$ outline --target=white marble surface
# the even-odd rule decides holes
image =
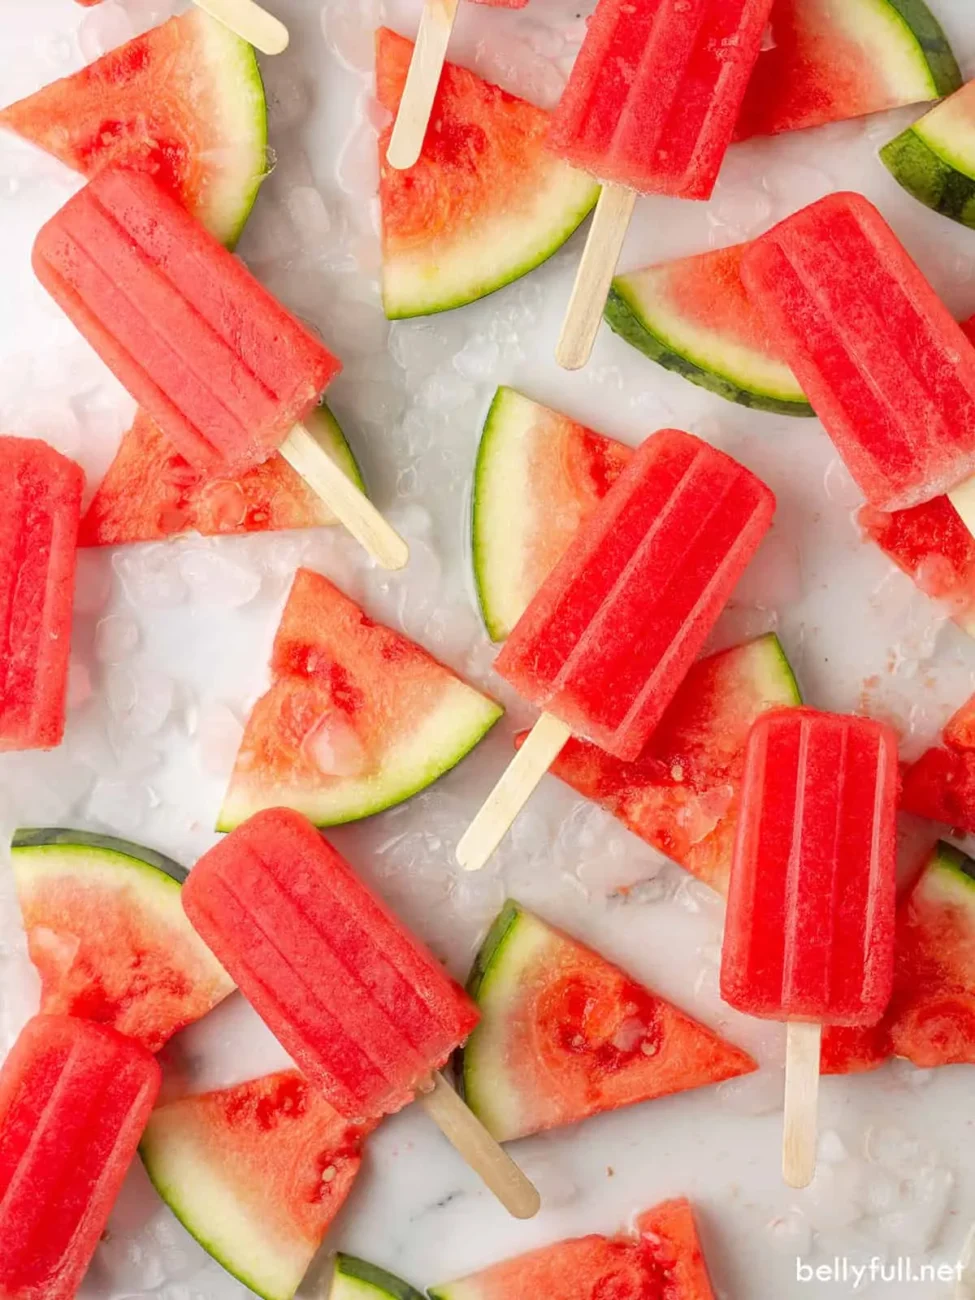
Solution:
[[[472,606],[465,527],[467,487],[481,420],[496,382],[510,383],[629,442],[672,422],[715,440],[764,476],[780,496],[779,523],[720,626],[719,644],[776,627],[812,704],[846,710],[866,704],[902,726],[906,753],[917,751],[975,685],[975,647],[875,551],[859,543],[851,518],[858,496],[819,426],[738,409],[653,366],[606,332],[588,369],[572,377],[557,370],[551,352],[580,246],[578,240],[530,278],[477,305],[432,321],[388,327],[379,313],[370,31],[382,17],[409,33],[416,22],[416,0],[277,0],[295,36],[292,53],[267,68],[276,166],[239,250],[261,277],[322,331],[347,362],[333,399],[378,498],[413,540],[415,561],[404,577],[383,577],[335,533],[176,544],[85,556],[79,590],[71,719],[65,747],[53,754],[0,761],[0,820],[91,826],[138,838],[190,863],[213,841],[211,827],[245,712],[266,681],[267,653],[290,575],[299,561],[319,566],[367,604],[492,690],[491,653]],[[796,1281],[796,1252],[814,1264],[881,1255],[954,1262],[975,1212],[975,1156],[969,1067],[922,1073],[900,1062],[862,1079],[827,1080],[822,1093],[823,1162],[813,1189],[793,1195],[778,1182],[781,1034],[723,1008],[715,986],[722,911],[718,900],[553,780],[546,781],[514,838],[484,877],[460,879],[450,849],[505,759],[518,708],[468,763],[415,802],[334,837],[461,974],[506,890],[594,943],[653,986],[761,1055],[763,1073],[744,1083],[656,1102],[519,1144],[516,1154],[541,1187],[546,1207],[534,1223],[509,1222],[419,1112],[397,1116],[372,1141],[363,1175],[329,1240],[428,1285],[563,1235],[618,1229],[637,1210],[676,1193],[693,1196],[721,1300],[846,1295],[852,1286]],[[873,155],[913,112],[735,148],[714,201],[694,208],[643,200],[623,257],[626,267],[740,240],[831,188],[855,185],[877,200],[958,313],[975,311],[975,235],[921,208],[900,191]],[[93,482],[109,460],[132,406],[31,279],[28,256],[34,232],[79,183],[55,162],[0,138],[0,428],[46,438],[83,462]],[[134,1171],[84,1293],[91,1300],[218,1300],[244,1294],[158,1206],[140,1169]],[[178,7],[169,0],[115,0],[88,12],[65,0],[4,0],[0,98],[4,103],[71,69]],[[552,103],[581,34],[579,6],[569,0],[535,0],[518,15],[464,5],[457,35],[457,56],[515,90]],[[274,1069],[282,1055],[246,1007],[233,1000],[179,1044],[201,1088]],[[8,1042],[35,997],[4,865],[0,881],[0,1036]],[[975,21],[968,0],[932,0],[970,74],[975,72]],[[948,1297],[948,1286],[879,1284],[870,1295]],[[651,876],[657,882],[624,904],[610,897],[618,885]]]

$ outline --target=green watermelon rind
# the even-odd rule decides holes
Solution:
[[[492,227],[480,225],[468,236],[454,239],[449,249],[442,250],[426,264],[410,269],[409,264],[417,260],[414,255],[384,258],[382,291],[385,315],[390,320],[405,320],[448,312],[481,299],[520,279],[548,260],[566,243],[595,207],[601,187],[585,174],[558,161],[552,179],[537,194],[537,217],[520,219],[504,229],[505,216]],[[517,235],[513,252],[511,236]]]
[[[603,315],[615,334],[651,360],[700,387],[739,405],[775,414],[807,418],[815,415],[809,401],[765,390],[742,370],[737,371],[730,365],[722,371],[714,361],[709,365],[691,355],[687,347],[668,337],[653,321],[649,303],[643,302],[627,276],[614,279]]]
[[[520,440],[511,436],[517,427],[514,422],[517,408],[527,403],[532,409],[536,405],[515,390],[501,385],[495,393],[485,421],[478,449],[473,482],[471,518],[471,539],[474,583],[480,613],[489,636],[496,643],[505,639],[510,631],[509,621],[498,608],[505,598],[497,586],[505,579],[496,560],[496,540],[510,535],[511,499],[509,489],[514,485],[509,482],[512,458],[520,451]]]
[[[212,19],[210,39],[220,43],[211,61],[221,87],[226,89],[225,102],[234,105],[235,126],[231,136],[234,141],[249,137],[248,150],[242,154],[238,174],[220,173],[220,185],[225,194],[210,194],[205,210],[200,215],[211,230],[231,249],[236,245],[248,220],[261,186],[269,173],[268,154],[268,115],[266,94],[255,49],[223,24]],[[248,132],[238,134],[238,125],[246,125]]]
[[[262,1274],[232,1256],[233,1248],[217,1242],[213,1229],[207,1230],[186,1201],[188,1162],[178,1157],[174,1163],[178,1168],[163,1169],[173,1139],[159,1134],[158,1125],[167,1107],[160,1107],[153,1114],[139,1147],[139,1154],[153,1187],[185,1229],[213,1259],[233,1277],[265,1300],[292,1300],[305,1271],[278,1260],[276,1244],[261,1235],[263,1226],[252,1222],[233,1234],[236,1239],[245,1242],[247,1250],[261,1261]],[[217,1180],[206,1199],[206,1214],[211,1217],[222,1198],[227,1202],[224,1224],[240,1211],[232,1190]],[[200,1166],[192,1180],[193,1195],[198,1199],[207,1171],[204,1157],[197,1155]]]
[[[512,1120],[509,1110],[517,1110],[518,1099],[512,1090],[508,1109],[502,1095],[503,1073],[498,1063],[504,1060],[503,1041],[510,1019],[508,1010],[520,987],[519,973],[530,963],[536,961],[541,950],[559,939],[555,932],[515,900],[508,900],[492,925],[476,956],[466,987],[469,994],[483,1010],[482,1021],[457,1056],[456,1071],[459,1092],[471,1110],[498,1142],[506,1140]],[[492,1036],[488,1024],[495,1024],[499,1031]]]
[[[972,912],[972,922],[975,926],[975,860],[961,850],[945,841],[938,841],[930,856],[918,884],[926,901],[932,901],[936,898],[944,898],[960,904]]]
[[[920,51],[929,73],[934,97],[942,97],[952,94],[962,86],[964,78],[944,30],[924,0],[886,0],[887,4],[902,21]]]
[[[969,175],[950,158],[937,151],[922,135],[923,119],[882,148],[880,152],[881,159],[896,181],[923,205],[969,228],[975,229],[975,176]]]
[[[336,417],[324,400],[306,421],[308,430],[346,475],[363,493],[367,495],[367,488],[359,464],[345,435]]]
[[[367,818],[405,802],[426,789],[458,764],[472,751],[503,715],[503,707],[460,680],[454,678],[450,684],[456,693],[451,700],[444,696],[436,713],[427,715],[422,726],[434,736],[450,733],[452,737],[446,750],[442,747],[423,763],[401,755],[395,762],[401,774],[391,780],[388,762],[381,771],[364,778],[345,778],[334,780],[327,789],[298,790],[293,787],[272,785],[261,797],[246,796],[231,783],[216,825],[220,833],[234,830],[256,812],[269,808],[285,806],[301,813],[320,828],[346,824]],[[418,729],[409,736],[410,744],[431,752],[425,736]]]
[[[327,1300],[379,1300],[383,1296],[389,1300],[424,1300],[424,1295],[395,1275],[360,1258],[339,1252],[335,1258],[335,1269]]]
[[[11,843],[11,851],[15,858],[36,853],[44,855],[55,853],[62,855],[73,850],[86,854],[96,850],[100,856],[122,860],[112,863],[118,866],[152,871],[153,877],[164,876],[178,888],[187,879],[188,871],[168,857],[151,849],[115,837],[64,828],[20,828],[14,832]],[[157,885],[164,882],[153,880]]]

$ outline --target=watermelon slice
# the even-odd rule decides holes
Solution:
[[[959,68],[943,31],[924,0],[775,0],[771,18],[770,40],[760,56],[747,93],[737,129],[738,139],[811,127],[939,98],[953,93],[962,83]]]
[[[274,644],[271,666],[273,685],[251,712],[217,829],[230,831],[261,809],[284,806],[302,813],[317,825],[328,826],[364,818],[411,797],[459,763],[503,714],[500,706],[472,688],[407,637],[375,622],[326,578],[305,568],[298,570]]]
[[[740,275],[741,256],[747,245],[739,245],[646,268],[615,277],[605,310],[605,319],[616,333],[652,360],[696,384],[738,404],[779,414],[808,417],[815,415],[791,369],[779,353],[762,317],[746,294]]]
[[[335,523],[335,517],[279,454],[236,479],[208,479],[187,463],[147,414],[140,411],[94,496],[81,523],[80,545],[88,547],[160,540],[193,530],[206,536],[316,527]],[[360,489],[365,490],[355,459],[332,413],[323,405],[305,423],[320,445]]]
[[[484,81],[470,70],[447,63],[441,79],[424,148],[417,165],[403,172],[390,167],[386,160],[391,124],[379,140],[383,259],[383,293],[386,315],[393,320],[449,310],[479,299],[531,271],[561,247],[595,205],[600,187],[586,174],[566,165],[545,150],[550,114]],[[413,50],[411,42],[383,27],[377,34],[377,93],[381,105],[396,116]]]
[[[975,832],[975,752],[971,751],[935,747],[929,749],[915,762],[906,769],[903,775],[901,806],[906,811],[966,832]]]
[[[970,228],[975,228],[975,81],[972,81],[893,140],[880,151],[881,158],[896,180],[910,193],[928,207]]]
[[[11,845],[16,886],[30,953],[42,980],[42,1012],[77,1016],[109,1025],[157,1052],[174,1033],[203,1016],[232,992],[235,986],[189,924],[181,906],[181,885],[187,872],[163,855],[118,839],[71,830],[18,830]]]
[[[926,503],[902,511],[884,512],[870,506],[862,507],[857,518],[864,538],[875,542],[899,568],[909,576],[922,591],[946,605],[952,616],[969,635],[975,636],[975,540],[964,525],[947,496],[939,496]]]
[[[959,1063],[975,1063],[975,861],[954,847],[939,841],[911,891],[899,908],[897,926],[895,991],[886,1020],[893,1051],[923,1068]]]
[[[432,1300],[569,1300],[715,1300],[690,1204],[685,1198],[665,1202],[637,1218],[634,1231],[611,1238],[595,1235],[559,1242],[499,1264],[471,1276],[429,1290]]]
[[[655,994],[641,986],[599,954],[542,921],[515,902],[509,900],[494,923],[476,959],[467,987],[483,1016],[461,1053],[462,1086],[467,1104],[499,1142],[583,1120],[591,1115],[750,1073],[757,1068],[751,1057]]]
[[[374,1265],[356,1257],[340,1253],[335,1257],[335,1268],[327,1300],[426,1300],[423,1295],[401,1279]]]
[[[607,808],[632,831],[719,892],[726,893],[737,820],[746,737],[755,719],[769,709],[793,706],[801,702],[795,678],[776,635],[771,634],[700,660],[691,670],[641,757],[632,764],[616,759],[588,742],[571,738],[550,770],[585,796]]]
[[[482,432],[474,478],[472,525],[474,574],[480,608],[492,640],[504,640],[585,519],[606,494],[632,454],[630,449],[505,386],[496,391]]]
[[[221,241],[233,245],[244,226],[267,170],[267,117],[264,90],[253,48],[219,22],[194,8],[115,49],[81,71],[52,84],[0,112],[0,123],[90,178],[105,165],[124,162],[152,170]]]
[[[139,1150],[153,1185],[186,1228],[225,1269],[266,1300],[290,1300],[300,1284],[328,1228],[347,1197],[360,1166],[362,1142],[368,1130],[345,1120],[293,1069],[224,1090],[186,1098],[161,1106],[153,1113]]]

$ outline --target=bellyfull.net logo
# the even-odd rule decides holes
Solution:
[[[839,1255],[830,1261],[812,1265],[798,1256],[796,1260],[796,1279],[802,1283],[843,1283],[855,1289],[877,1283],[900,1283],[961,1282],[966,1266],[962,1260],[956,1264],[944,1263],[922,1263],[906,1256],[889,1261],[876,1256],[868,1262],[860,1262]]]

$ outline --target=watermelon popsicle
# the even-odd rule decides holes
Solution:
[[[420,24],[407,78],[387,152],[387,160],[392,167],[402,171],[412,167],[419,159],[430,120],[459,6],[461,0],[424,0]],[[474,0],[485,5],[512,9],[523,8],[529,0]]]
[[[6,629],[0,652],[0,750],[50,749],[61,743],[65,727],[67,686],[83,475],[81,468],[41,441],[0,436],[0,625]]]
[[[72,1300],[91,1261],[151,1113],[162,1080],[159,1065],[147,1049],[109,1028],[78,1019],[56,1016],[39,1016],[27,1023],[0,1072],[0,1296],[13,1300]]]
[[[302,424],[340,367],[336,359],[221,244],[148,174],[117,167],[102,171],[52,218],[38,235],[33,256],[35,274],[115,374],[187,460],[212,477],[234,477],[279,451],[384,567],[402,568],[409,555],[405,544]]]
[[[506,1207],[518,1217],[532,1217],[538,1210],[538,1194],[438,1072],[457,1048],[464,1043],[480,1018],[476,1005],[305,817],[285,808],[258,812],[198,862],[183,890],[183,904],[189,920],[305,1075],[341,1114],[353,1120],[377,1120],[402,1108],[419,1095],[431,1116]]]
[[[822,1025],[870,1027],[880,1020],[891,997],[893,981],[898,779],[897,737],[891,728],[873,721],[798,708],[773,711],[757,721],[748,739],[739,825],[733,859],[721,968],[721,996],[739,1012],[788,1022],[788,1043],[783,1171],[789,1185],[802,1188],[812,1180],[816,1161],[816,1112]]]
[[[580,369],[589,359],[638,193],[702,200],[710,198],[734,131],[751,73],[759,55],[773,0],[600,0],[553,121],[549,143],[554,153],[604,182],[556,352],[558,363],[568,369]]]
[[[907,509],[947,492],[970,530],[975,526],[975,491],[968,482],[975,473],[975,349],[877,209],[860,194],[840,193],[829,196],[793,215],[748,247],[742,262],[742,276],[747,292],[775,332],[779,345],[852,475],[872,506],[884,511]]]
[[[470,871],[482,868],[571,734],[580,735],[621,759],[636,760],[691,666],[772,521],[776,498],[763,482],[736,461],[688,433],[668,429],[650,436],[638,449],[605,498],[582,527],[513,630],[495,665],[498,673],[544,713],[458,846],[457,861]]]

